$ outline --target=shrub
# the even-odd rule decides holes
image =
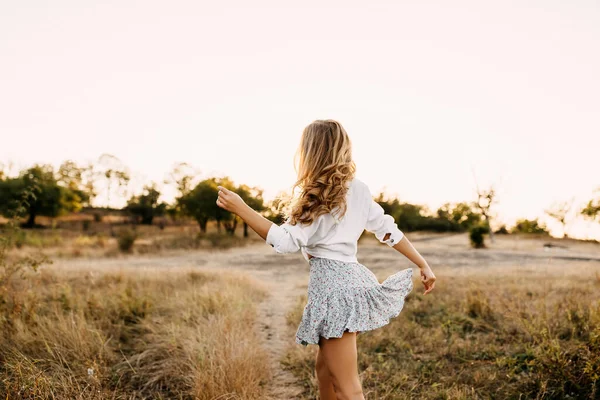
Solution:
[[[117,237],[118,246],[120,251],[125,252],[131,252],[136,239],[137,239],[137,235],[135,231],[131,229],[123,229],[118,232]]]
[[[518,233],[541,234],[547,234],[548,232],[545,226],[539,223],[537,219],[530,220],[526,219],[519,219],[516,223],[512,230],[514,232]]]
[[[17,230],[19,231],[13,232],[13,242],[15,247],[21,249],[26,242],[27,240],[26,232],[22,230]]]
[[[484,233],[486,232],[487,228],[483,226],[475,226],[470,229],[470,233],[469,235],[471,246],[475,248],[483,248],[485,247],[484,238]]]
[[[496,234],[509,234],[509,233],[505,225],[502,225],[499,229],[494,232]]]

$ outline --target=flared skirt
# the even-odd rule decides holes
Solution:
[[[380,284],[374,273],[365,266],[357,262],[348,262],[326,258],[314,257],[309,260],[310,268],[307,302],[303,310],[302,318],[296,333],[296,343],[304,345],[319,343],[319,337],[330,338],[339,338],[347,331],[360,333],[378,328],[388,324],[391,318],[397,317],[403,308],[406,296],[413,290],[412,267],[393,273]]]

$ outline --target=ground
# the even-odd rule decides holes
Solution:
[[[299,253],[287,255],[276,254],[270,246],[258,243],[250,246],[223,250],[172,251],[164,255],[125,256],[102,258],[71,258],[57,259],[51,268],[79,269],[99,269],[105,271],[112,269],[147,268],[204,268],[242,271],[264,283],[271,295],[259,305],[259,317],[255,328],[261,333],[263,343],[269,354],[273,377],[267,390],[272,399],[284,399],[302,398],[303,388],[297,377],[284,367],[281,361],[291,346],[301,346],[294,343],[294,327],[286,323],[288,314],[297,306],[298,298],[305,294],[308,282],[309,266]],[[544,238],[531,238],[520,236],[497,236],[494,244],[488,243],[489,248],[477,250],[469,248],[466,235],[408,234],[409,238],[429,263],[438,276],[437,289],[442,290],[447,276],[464,276],[485,274],[492,282],[496,274],[514,274],[521,271],[520,278],[529,274],[553,275],[558,279],[562,276],[572,276],[586,270],[585,276],[600,276],[600,245],[596,243]],[[389,247],[369,238],[360,242],[358,259],[375,273],[382,282],[387,275],[412,265],[409,261]],[[422,292],[422,287],[416,282],[414,291]],[[434,299],[436,295],[435,290],[430,296]]]

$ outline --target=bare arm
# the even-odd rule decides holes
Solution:
[[[249,206],[244,203],[244,207],[236,214],[241,218],[262,238],[266,240],[267,234],[273,222],[261,215]]]
[[[421,269],[429,266],[426,261],[421,255],[415,248],[406,236],[402,236],[404,237],[396,244],[392,246],[394,249],[402,254],[415,264]]]
[[[257,212],[245,203],[238,194],[227,189],[221,186],[219,186],[217,205],[227,210],[236,214],[241,218],[262,238],[266,240],[267,234],[273,223]]]
[[[394,249],[402,254],[419,267],[422,282],[426,289],[424,295],[430,292],[434,289],[436,277],[427,262],[415,248],[405,235],[401,240],[393,246]]]

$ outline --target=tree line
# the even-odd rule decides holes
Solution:
[[[248,227],[241,219],[216,205],[218,186],[223,186],[237,193],[252,207],[276,223],[283,222],[283,215],[278,211],[277,200],[265,204],[262,189],[234,182],[228,177],[209,177],[199,181],[198,175],[188,164],[182,163],[175,166],[164,183],[172,184],[178,192],[175,200],[169,204],[160,201],[161,194],[155,182],[145,185],[141,194],[128,196],[128,187],[131,179],[129,171],[116,157],[104,153],[97,162],[81,166],[72,161],[64,161],[56,171],[51,165],[34,165],[20,171],[14,176],[10,176],[4,169],[0,169],[0,214],[10,217],[26,192],[30,192],[25,201],[26,220],[23,227],[35,227],[37,216],[55,217],[79,211],[84,207],[91,207],[95,199],[104,194],[105,204],[108,209],[113,196],[127,197],[127,203],[121,210],[132,216],[136,223],[153,224],[156,217],[167,216],[173,219],[188,217],[196,221],[201,231],[206,232],[208,221],[214,221],[219,231],[223,230],[232,236],[239,225],[243,223],[244,237],[248,235]],[[442,232],[463,232],[476,227],[491,235],[495,233],[509,233],[504,225],[495,231],[490,229],[494,206],[497,202],[495,190],[491,188],[482,190],[478,188],[476,199],[470,202],[446,203],[432,213],[424,206],[401,201],[397,198],[386,198],[382,192],[375,199],[387,213],[393,216],[402,230],[407,231],[424,230]],[[600,190],[595,198],[589,200],[577,213],[583,217],[600,222]],[[567,215],[573,206],[572,202],[555,204],[545,212],[564,226],[567,222]],[[547,229],[536,220],[518,220],[511,232],[545,233]]]

